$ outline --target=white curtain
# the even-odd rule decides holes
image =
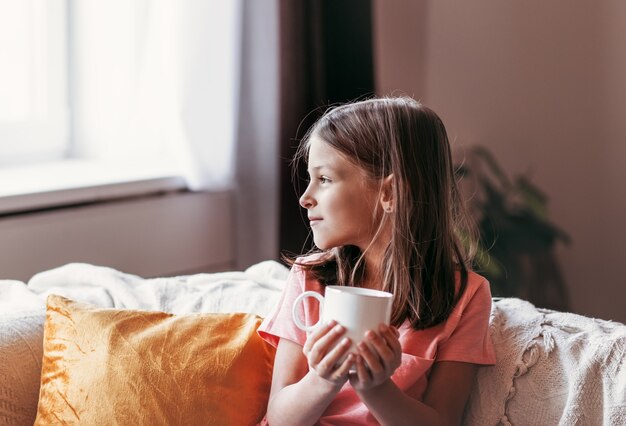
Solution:
[[[192,190],[230,188],[235,182],[235,160],[238,123],[242,19],[242,0],[182,0],[82,0],[71,3],[71,54],[72,108],[74,112],[71,156],[105,162],[114,167],[143,167],[183,176]]]
[[[111,167],[139,168],[183,176],[192,190],[233,188],[236,219],[237,267],[242,268],[261,260],[274,258],[278,256],[279,186],[279,168],[278,117],[279,103],[278,0],[80,0],[71,3],[72,99],[74,112],[72,156],[91,159]]]
[[[279,251],[279,175],[280,161],[279,124],[280,82],[279,53],[279,0],[244,0],[243,7],[242,56],[239,124],[236,162],[237,177],[237,186],[235,203],[237,212],[237,251],[238,267],[243,268],[265,259],[277,259]]]

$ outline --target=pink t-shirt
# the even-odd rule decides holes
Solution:
[[[396,385],[408,395],[421,401],[428,385],[429,372],[434,362],[443,361],[455,361],[486,365],[492,365],[496,362],[488,327],[491,305],[491,295],[488,280],[477,274],[470,271],[466,289],[448,319],[439,325],[423,330],[413,330],[407,321],[399,328],[402,351],[402,363],[391,378]],[[306,333],[297,327],[292,319],[292,305],[297,296],[303,292],[311,290],[324,294],[324,287],[306,271],[295,264],[291,270],[280,301],[257,329],[260,336],[276,347],[280,339],[287,339],[303,346],[306,339]],[[318,425],[345,425],[349,424],[378,425],[377,421],[369,412],[349,383],[346,383],[329,406],[319,421]],[[302,305],[300,315],[305,324],[316,324],[319,314],[317,302],[307,298]]]

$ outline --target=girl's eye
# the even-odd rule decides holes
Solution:
[[[318,179],[320,183],[325,184],[323,183],[328,183],[330,182],[330,178],[329,180],[328,178],[324,176],[320,176]]]

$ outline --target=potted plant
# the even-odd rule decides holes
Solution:
[[[558,242],[569,244],[571,238],[548,219],[547,207],[548,197],[525,176],[521,175],[509,178],[486,148],[479,146],[470,150],[465,161],[457,170],[462,179],[462,186],[473,192],[469,208],[476,220],[480,236],[475,268],[489,279],[493,296],[514,297],[525,299],[540,307],[564,311],[569,310],[569,296],[553,250]]]

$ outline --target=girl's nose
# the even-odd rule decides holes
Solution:
[[[299,199],[299,203],[303,208],[308,209],[312,207],[314,203],[313,198],[310,197],[308,190],[306,190]]]

